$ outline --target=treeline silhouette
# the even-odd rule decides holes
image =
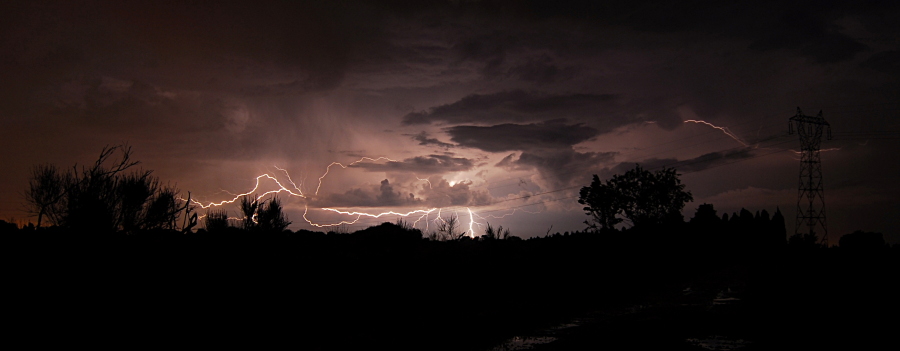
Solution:
[[[69,170],[63,170],[52,164],[41,164],[33,167],[28,186],[24,193],[26,211],[37,217],[37,227],[41,227],[45,218],[49,220],[53,227],[84,234],[107,235],[118,233],[131,234],[150,231],[170,231],[179,228],[183,232],[188,232],[196,224],[197,216],[191,213],[190,201],[181,199],[178,190],[172,186],[164,185],[148,170],[134,170],[140,162],[132,160],[132,148],[126,145],[104,147],[96,161],[90,166],[74,166]],[[180,218],[184,218],[184,222],[178,223]]]
[[[818,322],[845,328],[839,341],[847,343],[871,332],[886,332],[869,318],[893,316],[896,289],[891,267],[896,267],[897,247],[890,249],[868,234],[847,235],[839,247],[814,249],[788,245],[779,210],[769,219],[762,210],[751,216],[749,210],[724,218],[702,215],[712,208],[703,205],[693,219],[680,225],[561,233],[523,239],[510,235],[435,241],[404,222],[386,223],[350,233],[299,230],[262,233],[252,228],[229,227],[223,232],[199,230],[183,235],[179,230],[99,237],[53,228],[19,228],[3,222],[4,256],[17,265],[10,280],[16,301],[28,301],[26,311],[12,314],[24,325],[40,325],[80,342],[95,342],[78,321],[85,316],[101,319],[90,328],[101,327],[106,335],[165,343],[175,337],[248,346],[279,342],[311,349],[348,350],[388,344],[395,349],[486,349],[518,333],[559,324],[593,311],[618,311],[635,306],[674,306],[620,334],[607,336],[606,346],[625,346],[642,339],[646,346],[671,346],[675,339],[699,330],[753,340],[760,349],[780,348],[786,341],[801,346],[820,345]],[[713,305],[715,294],[728,290],[744,302],[727,313]]]
[[[227,212],[208,211],[203,228],[194,229],[186,208],[171,227],[135,228],[108,215],[97,217],[99,231],[81,221],[52,219],[53,226],[17,226],[0,220],[0,238],[9,273],[7,277],[10,333],[31,341],[34,346],[49,346],[52,339],[97,346],[184,345],[266,348],[290,346],[314,350],[353,350],[383,347],[398,350],[486,350],[509,337],[590,316],[601,328],[587,329],[550,349],[618,348],[637,349],[696,349],[684,342],[689,336],[726,335],[753,341],[747,349],[798,349],[876,345],[892,341],[893,329],[879,320],[896,317],[898,285],[895,272],[900,248],[887,246],[879,233],[855,232],[842,237],[839,246],[828,248],[789,241],[781,211],[745,211],[719,216],[712,204],[701,204],[688,222],[662,211],[662,221],[649,221],[628,228],[594,227],[589,230],[521,238],[500,227],[488,226],[476,239],[462,234],[452,217],[427,234],[400,219],[350,233],[343,231],[289,230],[278,198],[263,200],[248,195],[238,205],[243,220],[229,222]],[[823,324],[840,331],[823,337]],[[728,293],[728,304],[717,303],[717,296]]]

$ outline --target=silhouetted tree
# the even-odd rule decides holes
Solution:
[[[0,234],[4,235],[16,233],[18,230],[18,226],[14,223],[10,223],[3,220],[0,220]]]
[[[259,202],[255,195],[251,196],[246,195],[241,197],[240,201],[239,206],[242,216],[241,218],[242,222],[242,228],[248,231],[254,229],[257,221],[257,211],[259,207]]]
[[[619,222],[615,220],[616,214],[627,219],[635,226],[679,222],[683,222],[681,211],[686,203],[693,200],[691,193],[684,190],[685,186],[681,182],[674,168],[665,168],[654,173],[647,171],[636,165],[636,167],[622,175],[615,175],[604,184],[600,183],[599,177],[594,176],[591,186],[582,188],[579,198],[579,203],[589,205],[583,209],[591,216],[595,224],[605,228],[612,228],[614,224]]]
[[[465,231],[456,232],[459,230],[460,224],[458,216],[454,214],[448,217],[447,219],[441,218],[436,232],[432,232],[431,239],[433,240],[442,241],[457,240],[462,239],[466,233]]]
[[[722,219],[718,217],[717,212],[712,204],[708,204],[704,203],[699,206],[694,216],[690,221],[691,224],[706,225],[712,225],[721,223]]]
[[[119,182],[118,186],[120,194],[120,204],[121,210],[119,216],[119,221],[122,227],[125,232],[131,232],[137,228],[145,205],[159,186],[158,181],[150,176],[150,172],[145,171],[140,173],[125,174]]]
[[[839,245],[840,249],[858,250],[862,251],[867,250],[875,250],[888,248],[882,233],[870,232],[866,232],[859,230],[852,233],[841,236],[839,240]]]
[[[257,215],[257,221],[256,225],[258,229],[265,232],[280,233],[284,231],[291,223],[284,214],[281,203],[276,196],[269,200],[259,204]]]
[[[801,249],[808,249],[819,248],[821,244],[818,244],[818,236],[814,233],[798,233],[791,236],[788,240],[788,245],[791,247]]]
[[[484,240],[504,240],[510,237],[510,232],[508,228],[504,230],[502,225],[496,228],[492,227],[490,223],[487,223],[485,230],[485,234],[481,238]]]
[[[611,230],[615,229],[615,225],[623,221],[617,216],[621,211],[621,198],[617,192],[609,182],[605,184],[601,181],[597,175],[593,175],[593,179],[590,187],[583,187],[580,191],[579,200],[579,204],[586,205],[583,209],[587,215],[591,215],[591,220],[583,222],[591,229]]]
[[[398,218],[395,224],[404,230],[410,231],[417,230],[419,229],[414,228],[412,224],[411,225],[408,221],[404,221],[403,218]]]
[[[210,233],[222,233],[226,231],[229,226],[228,215],[226,209],[221,209],[217,210],[209,209],[204,219],[204,226],[206,230]]]
[[[769,223],[768,233],[769,233],[771,242],[774,247],[783,247],[787,242],[786,228],[785,219],[778,207],[772,217]]]
[[[151,171],[142,171],[124,175],[117,184],[119,196],[119,226],[126,232],[133,232],[137,230],[175,229],[179,211],[185,210],[185,206],[180,205],[176,189],[160,185],[158,178],[151,176]]]
[[[241,197],[239,205],[242,216],[242,228],[247,231],[256,231],[270,233],[282,233],[291,223],[287,219],[283,212],[283,208],[280,202],[276,196],[267,201],[261,201],[254,195],[246,195]]]
[[[695,234],[683,239],[693,239],[694,241],[688,240],[684,240],[684,244],[690,244],[696,247],[701,247],[720,246],[726,241],[726,237],[722,235],[724,231],[724,223],[722,218],[718,217],[717,212],[712,204],[703,203],[698,207],[694,215],[690,220],[691,232]]]
[[[28,188],[24,194],[26,211],[31,214],[37,216],[37,226],[40,227],[45,216],[49,218],[52,223],[59,224],[58,219],[59,213],[57,205],[65,194],[65,179],[56,166],[47,164],[33,166]]]
[[[89,167],[74,167],[71,171],[61,172],[51,165],[35,166],[26,196],[26,206],[38,215],[40,224],[44,215],[59,226],[75,231],[109,233],[120,231],[131,233],[142,230],[157,229],[174,229],[180,212],[189,208],[190,204],[179,199],[177,190],[167,186],[161,186],[159,180],[149,171],[126,172],[140,162],[131,160],[131,147],[121,145],[112,147],[104,147],[95,163]],[[120,158],[112,158],[118,152]]]

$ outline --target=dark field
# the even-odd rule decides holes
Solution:
[[[536,346],[544,350],[639,349],[701,350],[696,341],[713,337],[745,341],[742,349],[757,350],[830,348],[843,349],[891,349],[897,345],[898,253],[896,249],[861,252],[833,249],[797,250],[785,247],[754,251],[728,249],[719,251],[658,240],[615,238],[594,233],[521,240],[437,242],[399,238],[373,240],[347,235],[298,236],[261,239],[185,236],[74,239],[62,237],[6,237],[4,245],[7,334],[33,347],[81,345],[100,348],[165,347],[230,347],[253,348],[284,347],[312,350],[408,349],[413,350],[488,350],[517,335],[547,334],[548,328],[575,321],[580,325],[553,332],[556,341]]]

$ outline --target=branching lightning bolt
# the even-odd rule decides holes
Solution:
[[[326,171],[323,175],[319,177],[318,185],[314,194],[317,195],[321,187],[323,179],[328,175],[332,166],[337,165],[345,169],[356,164],[367,160],[373,162],[377,162],[381,160],[387,160],[392,162],[396,162],[395,160],[385,157],[379,157],[374,159],[369,157],[363,157],[358,160],[350,163],[346,165],[346,166],[339,162],[333,162],[326,167]]]
[[[225,200],[218,202],[210,202],[205,204],[194,199],[191,199],[191,202],[200,207],[205,209],[213,206],[217,207],[226,204],[230,204],[234,203],[244,196],[249,196],[257,191],[260,186],[260,180],[263,178],[268,178],[275,182],[279,187],[279,189],[267,191],[257,196],[254,200],[258,200],[258,199],[271,194],[286,192],[292,196],[298,196],[296,197],[307,198],[300,190],[295,188],[299,192],[294,192],[286,187],[274,176],[267,174],[263,174],[256,177],[256,184],[250,191],[240,194],[232,194],[235,196],[230,200]]]
[[[688,122],[700,124],[704,124],[721,131],[726,135],[730,137],[739,143],[746,147],[749,145],[736,135],[730,131],[727,127],[720,127],[708,122],[701,120],[694,120],[685,120],[684,123],[688,123]]]
[[[353,225],[362,217],[377,218],[390,215],[394,215],[402,217],[407,217],[416,214],[421,214],[426,216],[438,208],[433,208],[426,210],[416,210],[404,213],[389,211],[376,214],[366,213],[368,212],[343,211],[332,208],[319,208],[322,210],[350,216],[356,216],[356,219],[352,221],[343,221],[333,224],[320,224],[314,223],[307,219],[306,218],[306,210],[304,213],[304,219],[310,224],[317,227],[328,227],[343,224]]]
[[[213,207],[217,207],[238,202],[244,196],[254,196],[255,201],[269,195],[283,193],[308,200],[311,198],[301,190],[303,182],[298,185],[291,177],[287,170],[277,166],[273,167],[285,175],[286,181],[279,180],[275,175],[267,173],[256,177],[254,187],[249,191],[237,194],[225,191],[234,197],[217,202],[201,202],[194,199],[190,200],[193,204],[205,209]],[[359,211],[346,211],[334,208],[319,208],[319,210],[352,217],[352,219],[329,223],[319,223],[309,218],[309,203],[304,205],[303,218],[309,225],[320,228],[354,224],[364,218],[382,218],[388,216],[408,217],[417,216],[412,225],[416,226],[423,223],[427,232],[431,221],[443,221],[441,214],[441,208],[420,209],[407,212],[385,211],[387,212],[374,213]],[[324,173],[319,177],[314,196],[318,194],[325,179],[330,173],[332,167],[336,165],[344,169],[365,161],[373,162],[386,161],[396,162],[395,160],[385,157],[372,158],[368,157],[363,157],[346,165],[339,162],[332,162],[326,168]],[[478,215],[472,210],[467,208],[470,216],[468,236],[475,237],[474,225],[482,226],[475,219]],[[266,191],[258,195],[254,195],[261,189],[263,179],[271,180],[277,187],[273,190]],[[427,179],[416,177],[417,180],[426,182],[431,189],[431,182]],[[437,212],[436,218],[429,220],[430,214]],[[240,218],[228,218],[235,220],[243,220]]]

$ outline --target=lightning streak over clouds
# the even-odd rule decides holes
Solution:
[[[437,211],[437,215],[434,221],[444,221],[441,215],[442,208],[435,207],[418,209],[404,212],[398,211],[370,212],[355,210],[345,210],[329,207],[318,208],[319,210],[345,216],[349,216],[353,219],[335,221],[323,223],[312,220],[308,216],[310,208],[309,203],[309,197],[301,190],[302,184],[298,185],[292,178],[286,169],[274,166],[278,170],[284,173],[288,181],[284,182],[273,175],[268,173],[257,176],[255,184],[251,190],[237,194],[229,192],[233,198],[216,202],[201,202],[193,199],[189,201],[203,209],[236,203],[243,196],[255,196],[254,200],[258,200],[266,196],[281,193],[286,193],[290,196],[301,198],[308,201],[304,204],[303,218],[308,224],[314,227],[321,228],[355,224],[364,218],[371,218],[375,219],[387,216],[409,217],[419,215],[413,223],[414,228],[421,222],[425,224],[425,231],[429,228],[429,215]],[[318,195],[324,181],[330,173],[331,167],[337,165],[344,169],[363,162],[396,161],[386,157],[373,158],[369,157],[363,157],[346,165],[339,162],[332,162],[327,166],[325,171],[318,179],[318,183],[314,195]],[[475,237],[475,226],[483,227],[483,224],[476,221],[476,217],[485,219],[470,208],[466,207],[469,214],[468,236]],[[269,179],[276,185],[276,189],[266,191],[258,195],[252,195],[261,189],[263,179]],[[431,189],[431,182],[427,179],[414,176],[419,181],[425,181]],[[487,217],[500,218],[516,213],[515,209],[511,213],[498,217],[491,215]],[[291,187],[284,185],[289,183]]]
[[[344,169],[359,163],[367,160],[373,162],[377,162],[381,160],[385,160],[389,161],[396,162],[396,161],[386,157],[380,157],[375,159],[368,157],[363,157],[358,160],[350,163],[346,166],[339,162],[333,162],[327,166],[324,174],[318,178],[319,182],[315,192],[317,196],[320,189],[323,179],[328,175],[332,166],[338,165]]]
[[[716,129],[721,130],[725,134],[744,146],[750,146],[740,138],[733,133],[726,127],[720,127],[708,122],[701,120],[696,120],[690,119],[692,120],[685,120],[684,123],[690,123],[704,124]]]

